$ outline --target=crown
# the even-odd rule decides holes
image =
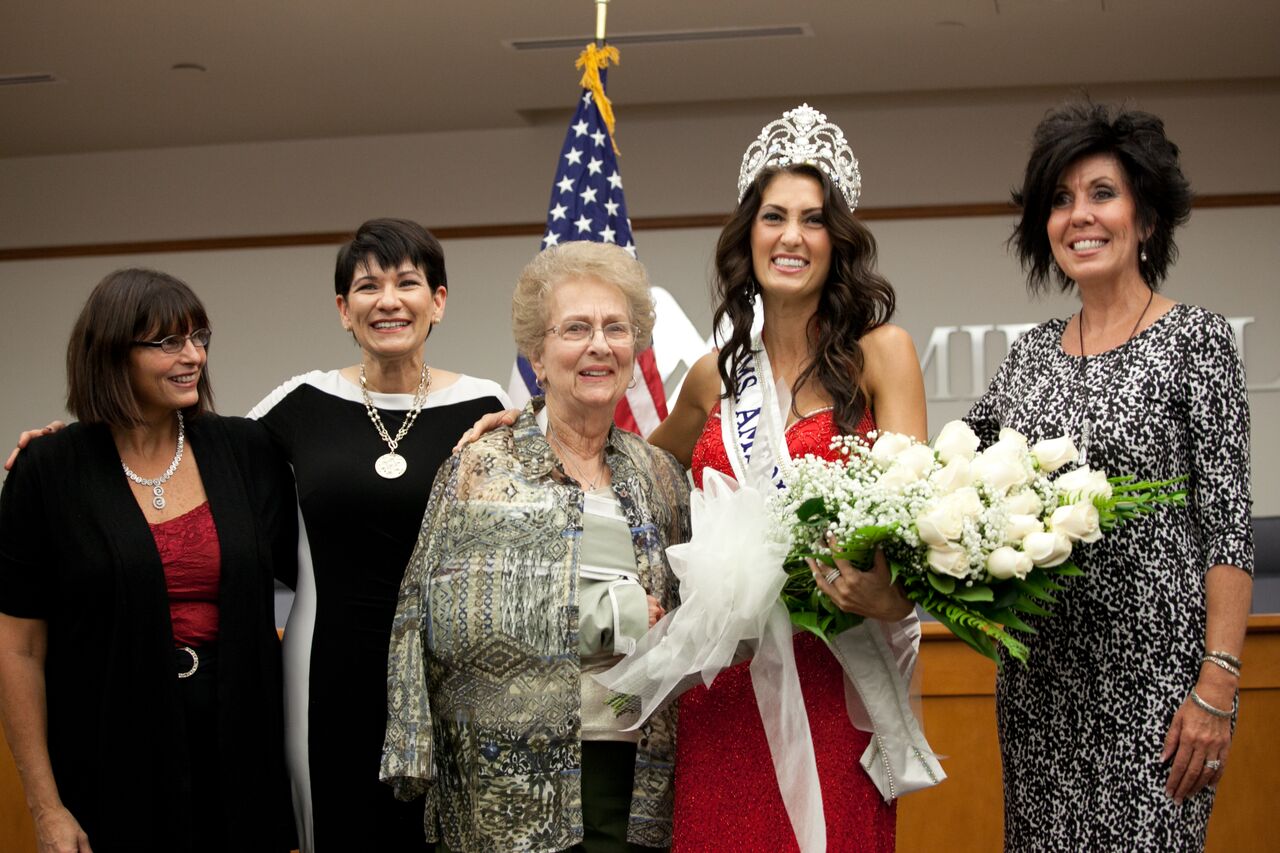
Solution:
[[[817,111],[806,103],[783,113],[781,118],[766,125],[744,154],[738,181],[738,197],[739,203],[758,174],[766,167],[808,164],[820,169],[841,192],[851,211],[856,208],[860,193],[861,179],[857,161],[840,127],[827,121],[826,115]]]

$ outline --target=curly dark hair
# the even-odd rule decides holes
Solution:
[[[732,393],[734,370],[749,348],[752,319],[752,296],[758,288],[754,278],[751,233],[766,188],[777,175],[785,173],[809,177],[819,182],[823,197],[822,219],[832,242],[832,263],[809,327],[814,358],[797,378],[793,393],[811,379],[816,379],[832,399],[835,424],[840,431],[852,435],[867,406],[860,385],[865,360],[858,339],[889,320],[897,306],[893,287],[875,270],[877,247],[871,232],[853,216],[840,192],[820,170],[807,164],[763,168],[746,192],[719,237],[715,255],[716,275],[714,290],[718,303],[714,313],[714,328],[719,328],[727,316],[733,327],[718,356],[718,369],[727,397]]]
[[[1112,154],[1119,163],[1134,201],[1139,229],[1150,235],[1141,243],[1148,259],[1138,265],[1143,279],[1153,289],[1157,289],[1178,255],[1172,232],[1188,220],[1193,195],[1179,163],[1179,148],[1166,136],[1162,119],[1149,113],[1085,100],[1066,104],[1049,111],[1034,132],[1033,145],[1021,189],[1013,191],[1013,201],[1023,211],[1010,240],[1027,275],[1027,287],[1033,294],[1049,291],[1051,275],[1062,292],[1071,289],[1073,282],[1054,266],[1051,246],[1046,229],[1058,183],[1065,170],[1082,157],[1098,154]]]

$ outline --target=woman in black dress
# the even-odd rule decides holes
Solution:
[[[360,363],[337,370],[313,371],[282,384],[253,409],[295,471],[302,522],[297,593],[285,632],[287,751],[302,850],[329,853],[374,849],[405,851],[426,850],[422,804],[399,802],[378,776],[386,724],[386,663],[392,622],[403,572],[412,552],[435,474],[462,432],[484,413],[509,405],[506,395],[496,383],[428,366],[423,350],[431,330],[444,317],[447,289],[443,250],[421,225],[404,220],[381,219],[365,222],[338,255],[334,284],[339,320],[360,348]]]
[[[288,851],[290,830],[282,735],[280,650],[273,619],[273,575],[292,585],[296,568],[292,481],[263,428],[247,420],[214,416],[206,362],[210,336],[205,309],[186,285],[162,273],[129,268],[107,276],[90,295],[68,344],[68,408],[80,421],[29,448],[17,461],[0,494],[0,714],[22,778],[42,851]]]

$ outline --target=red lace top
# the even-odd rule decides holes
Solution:
[[[218,602],[221,555],[217,532],[207,500],[185,514],[161,523],[149,525],[156,543],[165,575],[175,647],[187,646],[200,647],[215,643],[218,635]]]

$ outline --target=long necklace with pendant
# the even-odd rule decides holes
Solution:
[[[430,367],[424,364],[420,376],[420,381],[414,395],[412,406],[405,419],[394,438],[389,435],[367,390],[367,380],[364,365],[360,369],[360,386],[367,413],[382,440],[388,445],[389,451],[378,457],[374,466],[375,472],[380,476],[387,479],[394,479],[403,475],[407,469],[407,462],[397,451],[399,445],[415,421],[424,404],[431,379]]]
[[[587,491],[592,492],[596,491],[608,468],[603,466],[594,481],[584,476],[582,470],[575,465],[571,465],[572,472],[577,479],[587,487]],[[568,465],[570,455],[564,446],[553,432],[552,428],[548,425],[547,436],[559,451],[562,462]]]
[[[183,456],[185,435],[182,411],[177,411],[178,427],[176,452],[170,464],[160,477],[152,479],[144,478],[132,471],[121,457],[121,465],[127,478],[136,484],[151,488],[153,495],[152,504],[155,509],[160,510],[164,509],[167,503],[164,490],[164,484],[176,473]]]
[[[1087,364],[1088,358],[1085,354],[1083,331],[1083,321],[1084,309],[1082,305],[1078,318],[1079,341],[1081,356],[1080,370],[1081,408],[1081,422],[1078,463],[1082,468],[1088,464],[1088,454],[1092,436],[1093,426],[1089,411],[1089,388],[1087,378]],[[1132,341],[1154,298],[1154,291],[1150,290],[1147,302],[1122,346]]]

